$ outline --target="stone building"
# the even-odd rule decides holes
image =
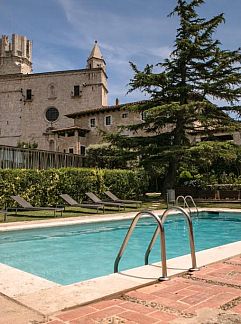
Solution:
[[[131,105],[135,104],[135,102],[127,104],[118,104],[118,99],[115,106],[103,106],[96,109],[88,109],[73,113],[67,114],[67,117],[73,120],[73,126],[66,128],[53,130],[52,132],[59,144],[60,149],[67,152],[66,150],[73,152],[77,152],[80,148],[80,154],[85,154],[85,148],[92,144],[98,144],[102,142],[101,131],[112,132],[116,131],[120,125],[127,125],[141,123],[143,120],[143,114],[142,114],[127,110]],[[130,131],[123,131],[122,134],[130,135]]]
[[[108,92],[107,85],[106,65],[96,41],[87,61],[87,65],[85,69],[39,73],[32,73],[32,43],[25,37],[13,34],[10,42],[7,36],[2,36],[0,43],[0,145],[17,146],[20,142],[37,143],[39,149],[57,151],[62,151],[59,146],[57,138],[52,132],[53,130],[67,128],[73,126],[73,120],[65,116],[78,111],[87,110],[95,110],[108,104],[107,99]],[[73,153],[80,153],[80,148],[75,147]],[[63,150],[68,150],[68,144]],[[79,131],[81,136],[83,131]]]
[[[139,113],[128,111],[128,106],[135,104],[133,103],[121,105],[117,101],[115,106],[108,106],[108,94],[106,64],[96,41],[87,61],[86,69],[38,73],[32,73],[32,42],[25,37],[13,34],[10,42],[7,36],[0,38],[0,145],[16,146],[20,143],[36,143],[39,149],[85,155],[85,148],[92,144],[99,143],[103,140],[98,130],[115,131],[119,125],[135,124],[143,121],[144,115]],[[219,134],[220,139],[228,137],[238,144],[241,144],[240,132],[233,134]],[[191,135],[192,141],[200,141],[203,137],[199,134]]]

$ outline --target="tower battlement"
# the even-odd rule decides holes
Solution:
[[[10,43],[8,35],[2,35],[0,42],[0,75],[9,74],[18,74],[16,73],[28,74],[32,72],[32,42],[24,36],[13,34],[12,38]]]

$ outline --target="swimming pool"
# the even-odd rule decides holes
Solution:
[[[58,283],[65,285],[108,274],[113,273],[113,266],[115,258],[125,235],[130,224],[131,220],[104,222],[56,227],[3,232],[0,235],[0,262]],[[202,250],[241,240],[241,214],[235,213],[205,213],[200,213],[199,217],[193,217],[196,251]],[[135,230],[119,266],[120,270],[136,267],[144,264],[144,253],[156,226],[152,219],[145,218],[140,220]],[[186,223],[184,218],[180,216],[172,216],[165,223],[167,258],[171,258],[190,253]],[[150,255],[150,263],[160,261],[159,239]]]

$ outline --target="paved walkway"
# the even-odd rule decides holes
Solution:
[[[114,298],[101,301],[55,314],[49,319],[48,324],[118,324],[142,324],[163,323],[182,324],[186,323],[193,324],[199,323],[206,324],[222,324],[241,323],[241,255],[204,267],[200,271],[195,272],[191,275],[186,273],[173,278],[169,281],[157,283],[146,287],[130,291]]]
[[[42,315],[37,312],[17,303],[9,298],[5,296],[0,294],[0,324],[24,324],[33,323],[31,324],[44,323],[45,321],[45,316]]]

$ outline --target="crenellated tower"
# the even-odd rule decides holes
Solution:
[[[11,43],[8,36],[3,35],[0,40],[0,75],[11,74],[19,74],[17,73],[26,74],[30,74],[32,71],[32,42],[24,36],[13,34]]]

